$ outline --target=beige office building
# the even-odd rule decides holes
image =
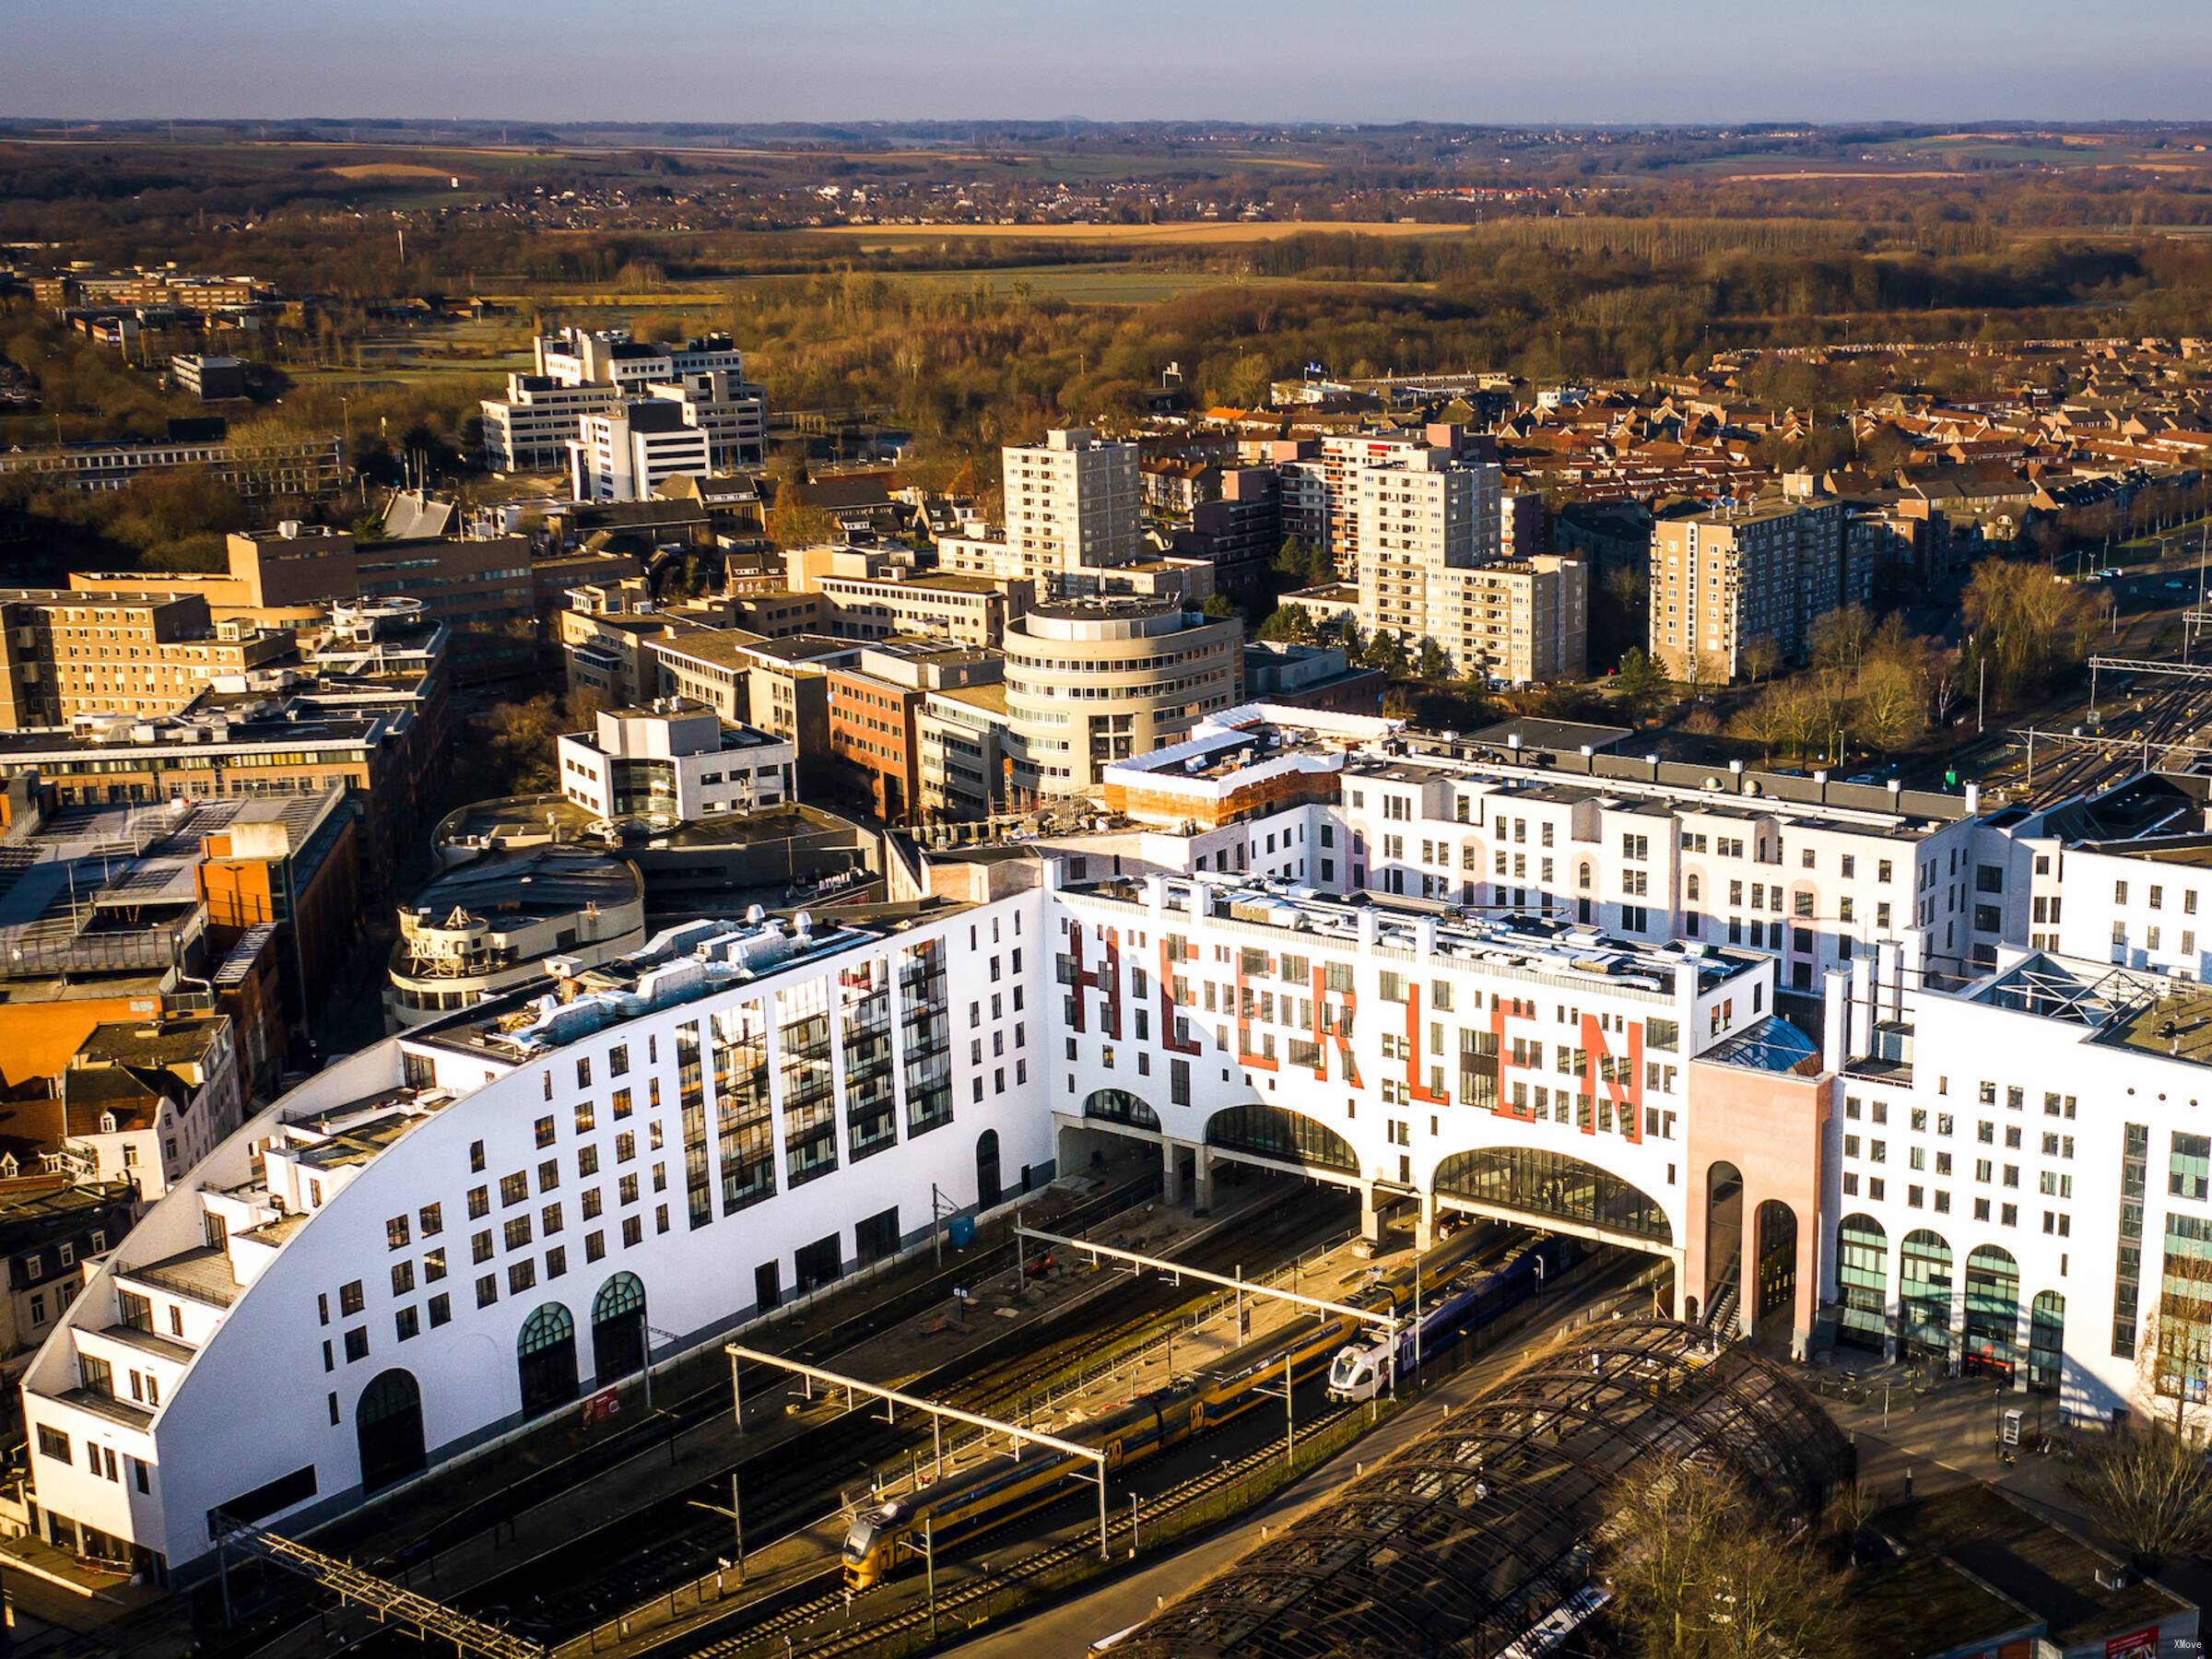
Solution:
[[[231,620],[214,622],[206,601],[195,594],[113,593],[90,590],[0,590],[0,730],[67,724],[81,717],[107,715],[147,717],[182,710],[220,677],[235,676],[298,659],[294,636]]]
[[[1183,738],[1202,716],[1238,703],[1241,693],[1241,623],[1235,619],[1210,620],[1174,603],[1145,600],[1087,600],[1041,604],[1007,626],[1005,643],[1009,782],[1017,798],[1096,794],[1104,767]]]

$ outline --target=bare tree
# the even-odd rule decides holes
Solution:
[[[1682,1460],[1665,1463],[1624,1486],[1619,1506],[1600,1532],[1620,1626],[1637,1651],[1652,1659],[1790,1659],[1854,1651],[1854,1618],[1847,1598],[1849,1571],[1822,1551],[1809,1529],[1749,1500],[1742,1488],[1703,1465]]]
[[[1781,665],[1781,652],[1772,639],[1762,636],[1753,639],[1739,653],[1744,672],[1755,682],[1763,683],[1770,679]]]
[[[2150,1420],[2109,1436],[2068,1474],[2069,1488],[2143,1571],[2157,1571],[2173,1556],[2200,1554],[2212,1547],[2212,1474],[2202,1450],[2159,1421]]]

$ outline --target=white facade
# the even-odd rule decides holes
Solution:
[[[1653,943],[1677,938],[1763,949],[1780,958],[1783,988],[1815,994],[1825,972],[1889,939],[1900,942],[1909,971],[1964,969],[1973,947],[1976,820],[1915,818],[1906,815],[1447,759],[1412,755],[1357,760],[1345,771],[1340,845],[1325,847],[1309,879],[1331,891],[1368,890],[1494,910],[1539,912]]]
[[[2118,1407],[2174,1422],[2176,1382],[2185,1380],[2184,1427],[2203,1430],[2212,1343],[2200,1298],[2161,1288],[2201,1280],[2212,1257],[2211,1140],[2203,1123],[2212,1082],[2201,1043],[2172,1053],[2162,1030],[2201,1018],[2202,994],[2100,962],[2008,950],[1995,971],[1955,994],[1907,994],[1900,1019],[1885,1027],[1861,1018],[1828,1127],[1825,1270],[1838,1280],[1840,1340],[1871,1349],[1921,1355],[2058,1394],[2067,1417],[2106,1418]]]
[[[652,708],[600,711],[595,733],[562,735],[555,745],[560,791],[569,799],[602,818],[643,818],[650,821],[684,822],[777,806],[796,799],[794,743],[748,726],[725,725],[712,711],[669,698]]]
[[[1027,1081],[1042,1041],[1035,893],[949,913],[890,935],[697,924],[662,940],[620,987],[543,1008],[528,1033],[456,1020],[420,1037],[391,1038],[323,1073],[253,1119],[146,1217],[91,1281],[26,1375],[34,1483],[50,1527],[69,1539],[88,1526],[154,1571],[211,1571],[209,1510],[295,1530],[360,1501],[366,1483],[389,1487],[637,1369],[641,1330],[654,1329],[656,1358],[709,1341],[788,1295],[895,1250],[929,1228],[933,1185],[962,1206],[985,1206],[1050,1176],[1051,1127]],[[365,1394],[372,1417],[403,1406],[397,1432],[359,1426]],[[946,964],[956,950],[974,984],[948,992]]]
[[[767,402],[760,387],[745,380],[743,354],[724,336],[710,336],[679,346],[641,346],[621,330],[590,332],[571,329],[535,342],[535,373],[510,375],[505,399],[482,401],[487,463],[496,471],[549,467],[566,464],[584,417],[613,413],[633,399],[669,400],[683,408],[683,423],[708,434],[711,465],[724,469],[759,463],[765,456]]]
[[[709,433],[685,422],[685,407],[655,398],[580,417],[576,436],[569,444],[572,497],[579,501],[634,501],[652,496],[662,483],[679,477],[706,477],[712,467]]]

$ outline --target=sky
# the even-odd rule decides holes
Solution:
[[[2198,0],[6,0],[0,6],[0,115],[63,118],[293,116],[741,122],[942,118],[1538,123],[2193,119],[2212,116],[2212,6]]]

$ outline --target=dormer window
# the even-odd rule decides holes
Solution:
[[[112,1112],[103,1111],[100,1119],[100,1132],[104,1135],[111,1135],[116,1133],[117,1122]]]

